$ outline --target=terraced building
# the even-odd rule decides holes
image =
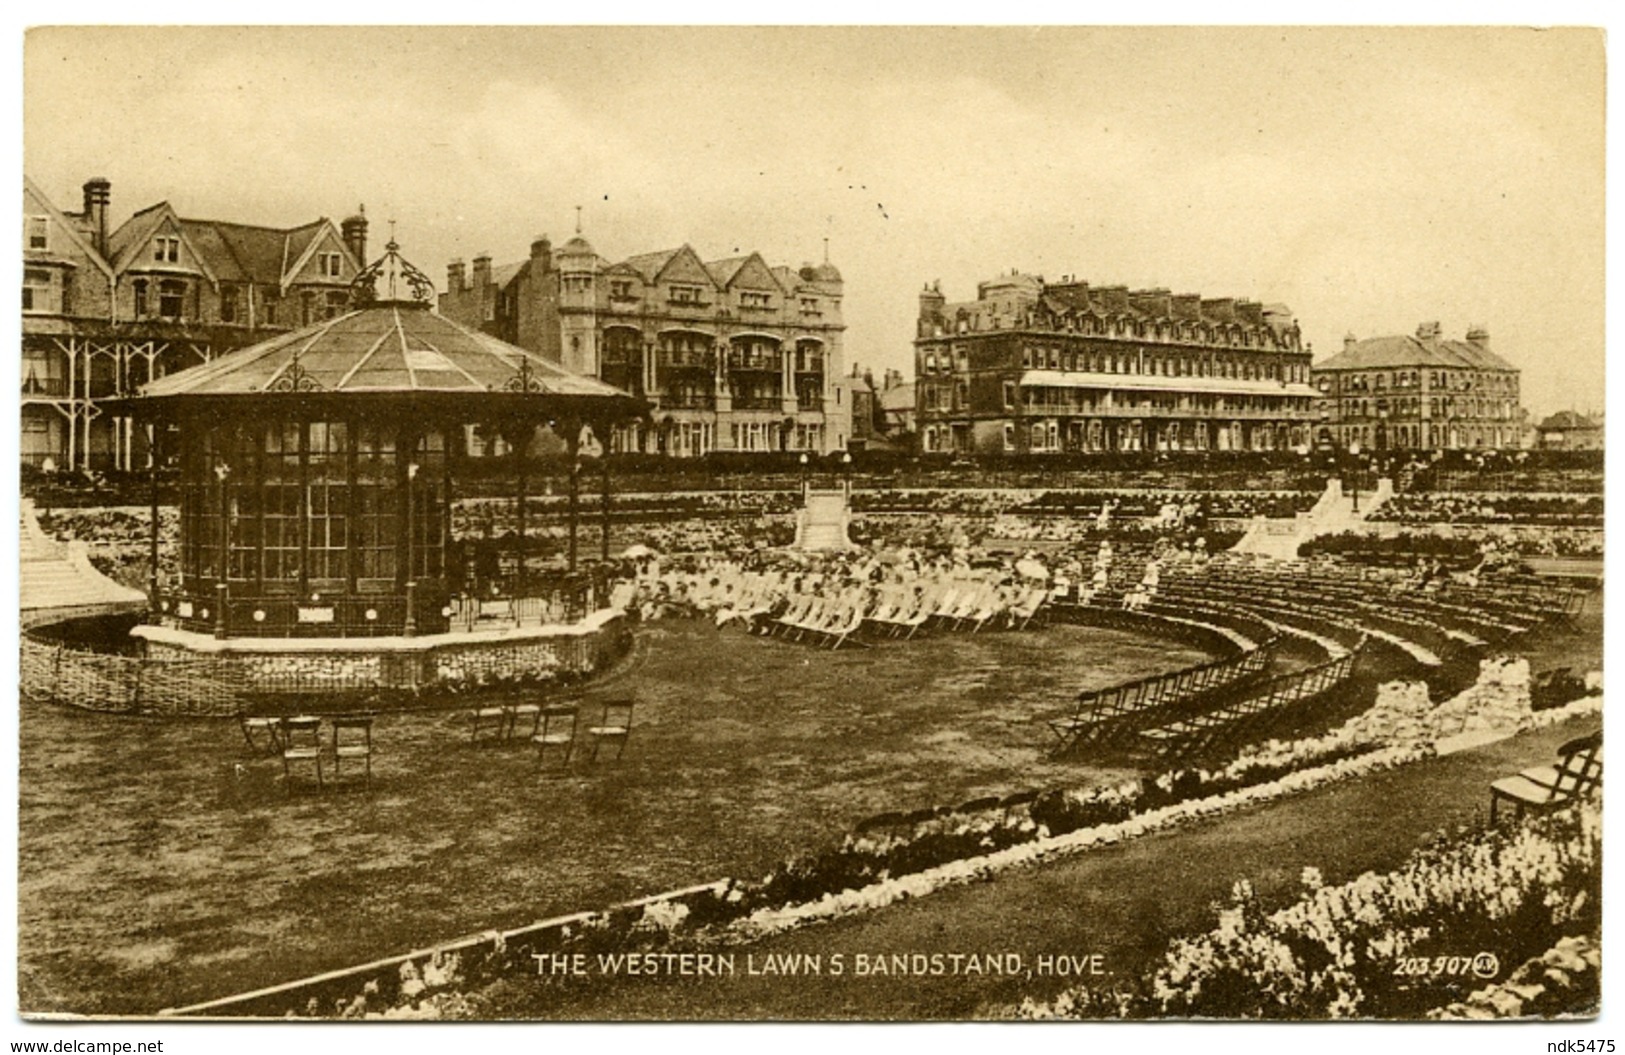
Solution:
[[[1050,284],[1041,277],[1016,272],[979,284],[976,300],[949,304],[936,284],[921,292],[915,349],[918,423],[923,451],[967,454],[1290,449],[1308,443],[1315,391],[1309,386],[1310,352],[1303,347],[1298,325],[1285,305],[1113,286],[1096,286],[1068,277]]]

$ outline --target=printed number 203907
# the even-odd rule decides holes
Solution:
[[[1498,959],[1493,953],[1481,952],[1471,956],[1402,957],[1395,961],[1393,974],[1400,976],[1450,977],[1470,975],[1484,979],[1491,979],[1497,976],[1500,970]]]

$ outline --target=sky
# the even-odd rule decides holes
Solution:
[[[1340,351],[1344,337],[1406,333],[1435,320],[1452,339],[1483,324],[1495,350],[1523,370],[1523,400],[1535,415],[1604,406],[1604,50],[1601,30],[1378,28],[981,28],[36,28],[25,37],[24,168],[61,209],[77,210],[87,177],[111,179],[114,222],[166,198],[184,216],[286,226],[366,207],[377,252],[393,218],[404,255],[442,284],[447,261],[489,252],[497,264],[523,259],[534,236],[569,237],[580,205],[584,236],[609,260],[689,243],[707,260],[757,250],[773,265],[830,258],[845,276],[846,365],[910,370],[918,290],[937,279],[949,301],[974,298],[976,282],[1010,271],[1288,304],[1320,360]]]

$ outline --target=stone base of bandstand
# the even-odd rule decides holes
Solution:
[[[130,632],[145,642],[149,662],[209,659],[216,677],[229,679],[235,689],[250,693],[352,692],[360,689],[419,690],[441,687],[471,687],[525,677],[587,676],[611,664],[625,649],[629,630],[622,610],[605,608],[574,624],[510,627],[408,637],[322,638],[225,638],[159,625],[140,625]]]

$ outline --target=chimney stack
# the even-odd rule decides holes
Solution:
[[[465,264],[461,258],[451,260],[447,268],[447,292],[456,294],[464,291],[466,287],[465,282]]]
[[[544,273],[551,269],[552,261],[552,247],[548,235],[544,233],[536,237],[532,242],[530,248],[530,260],[540,262],[539,268],[533,268],[533,275],[539,271]]]
[[[1472,325],[1466,333],[1466,339],[1468,343],[1481,350],[1488,351],[1490,335],[1486,328],[1481,325]]]
[[[483,288],[489,285],[491,280],[491,258],[489,254],[482,252],[472,260],[472,270],[473,284],[476,289]]]
[[[103,257],[107,256],[108,248],[107,210],[110,200],[110,181],[100,176],[89,179],[83,186],[84,215],[92,228],[95,248]]]
[[[366,247],[368,223],[365,217],[364,205],[358,207],[357,213],[345,219],[341,227],[342,239],[356,260],[359,267],[365,268],[368,264],[366,253]]]
[[[1357,343],[1357,339],[1354,333],[1348,331],[1343,340],[1343,350],[1346,352],[1352,351]]]

